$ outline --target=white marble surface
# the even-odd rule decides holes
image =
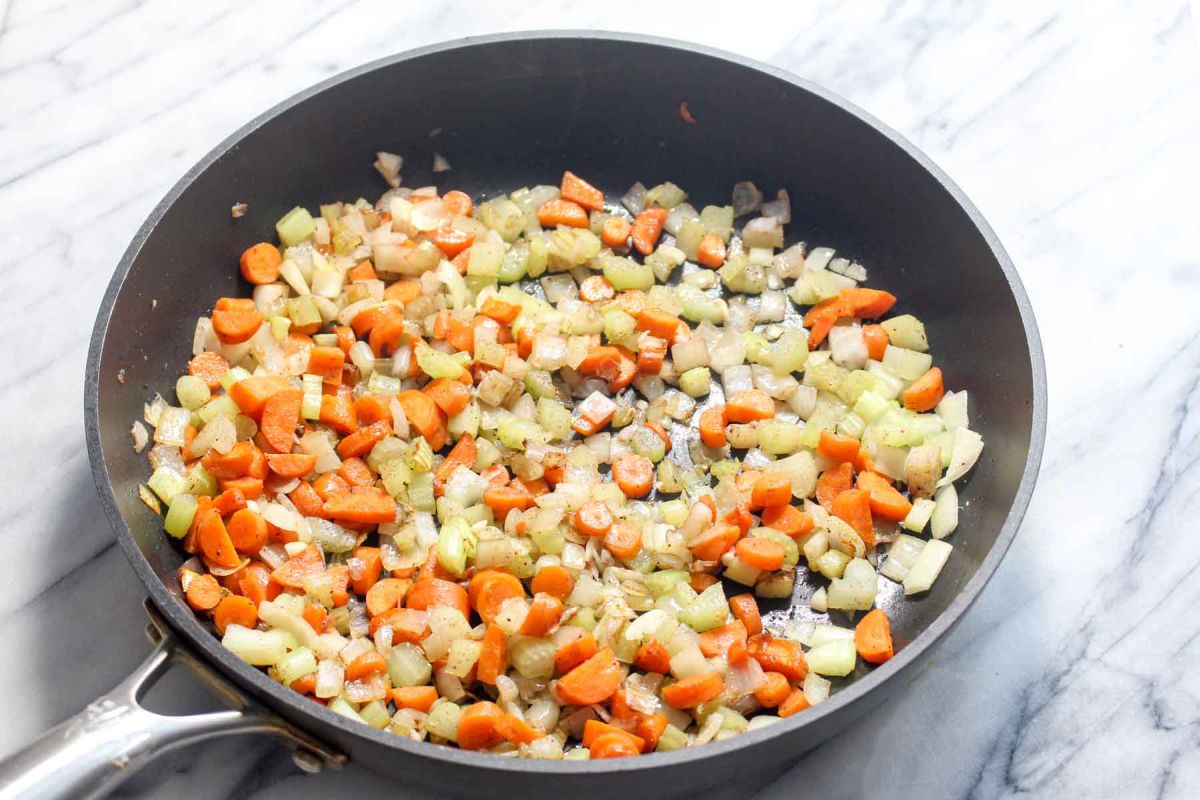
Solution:
[[[644,2],[476,4],[412,0],[402,3],[131,2],[123,0],[0,0],[0,281],[10,312],[0,316],[5,381],[0,386],[0,548],[0,618],[1,754],[10,752],[114,684],[148,649],[140,633],[142,592],[101,515],[84,453],[81,390],[86,345],[101,292],[129,238],[159,198],[195,160],[253,115],[329,74],[408,47],[471,34],[544,27],[630,28],[689,39],[754,56],[822,83],[901,130],[947,170],[985,213],[1010,251],[1032,298],[1046,350],[1050,395],[1049,436],[1041,479],[1022,530],[992,584],[923,674],[869,722],[816,750],[759,797],[824,797],[1200,797],[1200,540],[1195,531],[1200,489],[1200,256],[1195,245],[1200,171],[1200,76],[1195,21],[1183,2],[802,2],[759,13],[744,5],[688,3],[683,11]],[[307,778],[270,742],[242,738],[189,749],[149,767],[122,794],[155,798],[409,796],[364,769]],[[172,684],[170,706],[194,710],[206,701],[199,690]]]

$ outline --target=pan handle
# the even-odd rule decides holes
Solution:
[[[156,611],[146,602],[151,621],[146,629],[156,645],[152,653],[129,677],[77,715],[58,725],[32,744],[0,763],[0,797],[4,800],[80,800],[103,797],[158,754],[180,746],[215,737],[243,733],[268,733],[283,737],[293,745],[296,765],[309,772],[319,771],[324,766],[341,767],[347,759],[273,714],[250,708],[245,698],[178,642]],[[231,708],[225,711],[183,716],[160,715],[146,709],[139,702],[149,687],[173,664],[184,664]]]

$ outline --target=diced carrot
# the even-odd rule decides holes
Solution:
[[[737,525],[727,524],[722,522],[712,526],[698,537],[691,542],[689,548],[694,558],[706,561],[716,561],[733,546],[742,533]]]
[[[469,249],[475,243],[475,235],[469,231],[455,228],[447,224],[440,227],[432,233],[431,238],[434,243],[446,257],[452,259]]]
[[[896,301],[896,297],[885,291],[860,287],[842,289],[841,296],[850,316],[862,318],[876,318],[890,310]]]
[[[740,560],[760,570],[777,570],[782,566],[785,556],[783,547],[773,540],[761,537],[747,537],[738,541],[735,546],[735,552]]]
[[[522,309],[520,305],[501,300],[497,295],[490,295],[480,308],[480,313],[505,325],[511,324],[520,313]]]
[[[787,639],[772,636],[768,633],[749,637],[748,646],[749,656],[757,661],[764,670],[780,672],[790,681],[795,682],[802,681],[808,672],[807,661],[799,645]]]
[[[584,747],[591,747],[598,738],[608,735],[617,735],[627,737],[640,753],[646,743],[639,737],[623,728],[595,719],[590,719],[585,722],[581,739]],[[614,699],[620,694],[614,694]]]
[[[306,476],[314,469],[317,459],[315,455],[300,453],[272,453],[265,456],[271,471],[283,478],[297,478]]]
[[[478,750],[489,749],[499,744],[504,738],[498,729],[497,724],[504,715],[498,706],[488,701],[479,701],[465,708],[460,715],[457,730],[457,743],[463,750]]]
[[[220,387],[220,380],[230,368],[228,361],[218,353],[207,351],[195,355],[189,362],[188,369],[189,374],[204,381],[211,391]]]
[[[883,326],[879,324],[862,325],[862,332],[867,345],[868,357],[873,360],[882,361],[887,347],[889,343],[889,338]]]
[[[529,606],[528,613],[518,633],[523,636],[540,637],[546,636],[557,623],[561,617],[564,609],[563,602],[556,597],[546,593],[535,594]]]
[[[579,292],[580,299],[589,303],[598,303],[613,299],[615,295],[615,291],[611,284],[601,275],[590,275],[580,283]]]
[[[710,232],[703,236],[697,247],[697,255],[696,260],[700,265],[716,269],[724,264],[727,253],[725,242],[717,233]]]
[[[380,441],[391,433],[391,426],[386,422],[380,421],[360,429],[345,437],[337,446],[337,452],[343,458],[365,455]]]
[[[587,211],[577,203],[562,199],[551,199],[544,204],[537,210],[537,217],[540,224],[545,228],[553,228],[559,226],[564,226],[582,228],[588,227],[589,221]]]
[[[803,319],[805,326],[809,328],[808,345],[810,349],[815,349],[822,343],[837,320],[848,313],[842,296],[838,295],[822,301],[810,308]]]
[[[860,441],[856,438],[844,435],[837,434],[827,430],[821,430],[817,450],[818,454],[832,461],[845,462],[854,462],[860,449]]]
[[[352,558],[358,560],[360,564],[358,569],[352,569],[351,580],[351,587],[355,593],[361,596],[365,596],[380,578],[382,571],[382,554],[380,548],[360,545],[352,550]]]
[[[693,572],[689,574],[688,585],[699,594],[711,586],[718,582],[718,578],[712,574],[701,572]]]
[[[625,247],[628,243],[632,228],[631,223],[623,217],[613,215],[606,219],[602,226],[601,239],[603,245],[612,249],[620,249]]]
[[[670,653],[662,643],[655,639],[648,639],[637,649],[634,659],[635,666],[646,672],[664,674],[670,671]]]
[[[471,468],[475,462],[477,454],[477,449],[474,436],[469,433],[463,433],[458,441],[435,471],[434,476],[436,480],[444,482],[448,480],[459,467]]]
[[[869,505],[872,516],[896,522],[902,521],[911,510],[912,504],[884,477],[875,472],[865,471],[858,474],[856,485],[858,489],[866,490],[869,495]]]
[[[616,376],[620,360],[620,354],[615,346],[605,345],[595,345],[590,347],[584,358],[575,369],[582,375],[597,376],[610,380]]]
[[[808,708],[811,704],[802,689],[796,688],[778,708],[776,714],[782,718],[789,717]]]
[[[635,728],[636,734],[646,742],[644,752],[648,752],[656,749],[661,736],[665,731],[669,723],[667,716],[661,712],[645,715]]]
[[[245,508],[247,504],[246,498],[240,490],[234,489],[223,492],[213,499],[211,507],[223,516],[227,516]]]
[[[772,419],[775,415],[775,404],[773,399],[764,391],[757,389],[745,389],[736,393],[731,397],[727,399],[725,415],[729,423],[747,423],[765,419]]]
[[[404,326],[404,318],[398,314],[385,315],[372,327],[367,337],[367,341],[373,353],[379,357],[386,357],[394,354],[401,344],[407,332]]]
[[[575,417],[572,423],[572,429],[582,436],[591,436],[603,429],[614,417],[617,407],[613,400],[597,393],[578,403],[575,409]]]
[[[781,705],[791,693],[792,689],[786,677],[782,673],[771,671],[765,673],[765,681],[754,693],[760,705],[766,708],[775,708]]]
[[[458,190],[450,190],[443,194],[441,198],[444,210],[453,216],[462,216],[469,217],[473,215],[473,203],[470,195]]]
[[[613,516],[606,503],[599,501],[590,501],[583,504],[575,514],[573,520],[575,527],[582,533],[589,536],[603,536],[613,527]]]
[[[367,259],[360,262],[347,271],[346,279],[351,283],[369,280],[376,280],[378,276],[371,261]]]
[[[377,524],[395,521],[396,507],[394,499],[384,490],[373,486],[364,487],[354,486],[349,491],[336,493],[327,498],[324,504],[324,515],[331,519],[354,523]]]
[[[903,391],[902,397],[905,408],[911,411],[922,412],[931,410],[936,407],[944,395],[943,375],[939,367],[933,367]]]
[[[614,652],[607,647],[599,651],[558,680],[557,687],[557,695],[567,704],[581,706],[604,702],[619,688],[622,678],[622,670]]]
[[[555,672],[560,675],[568,673],[577,666],[583,663],[598,652],[598,646],[593,636],[587,632],[581,632],[579,637],[561,645],[556,653],[555,660]]]
[[[515,510],[523,511],[532,504],[532,498],[528,491],[522,487],[514,486],[491,486],[484,490],[483,502],[492,510],[494,518],[498,521],[504,520],[510,511]]]
[[[288,389],[276,393],[269,398],[263,408],[259,431],[267,445],[278,453],[290,453],[295,437],[295,430],[300,418],[301,407],[304,393],[296,389]]]
[[[213,615],[214,624],[218,634],[223,636],[229,625],[236,624],[248,628],[254,628],[257,623],[257,611],[255,603],[245,597],[237,595],[228,595],[221,600],[214,610]]]
[[[345,354],[340,347],[313,347],[309,352],[309,358],[306,373],[320,375],[326,383],[341,384],[343,370],[345,363]]]
[[[833,500],[841,493],[850,489],[852,485],[853,469],[849,463],[843,462],[827,468],[818,479],[816,487],[816,496],[819,504],[827,510],[831,510]]]
[[[705,657],[711,658],[719,656],[724,657],[734,643],[740,642],[744,645],[748,638],[747,630],[741,621],[735,620],[734,622],[723,625],[700,634],[698,644]]]
[[[271,573],[271,581],[286,587],[299,589],[304,588],[305,580],[315,577],[325,571],[324,558],[319,547],[315,544],[311,544],[301,552],[290,558]]]
[[[646,293],[640,290],[630,290],[622,291],[617,298],[622,310],[627,313],[636,318],[645,308],[647,304],[647,297]]]
[[[422,294],[421,284],[419,280],[414,278],[402,278],[389,285],[384,292],[384,298],[405,305],[409,304]]]
[[[657,375],[661,373],[667,350],[667,342],[649,334],[642,334],[638,339],[637,371],[641,374]]]
[[[365,336],[378,324],[384,319],[388,317],[402,316],[404,310],[399,305],[389,302],[371,306],[357,313],[352,319],[350,324],[354,332],[360,339]]]
[[[288,389],[290,385],[284,377],[272,375],[248,377],[231,385],[228,393],[230,397],[243,413],[257,421],[261,416],[264,407],[268,399],[280,391]]]
[[[698,425],[701,441],[707,446],[715,448],[724,447],[727,443],[726,428],[727,422],[725,405],[713,405],[701,412]]]
[[[662,231],[668,212],[666,208],[653,208],[645,209],[636,216],[632,225],[632,238],[634,246],[643,256],[651,254],[654,250]]]
[[[411,585],[410,581],[403,579],[389,577],[378,580],[369,587],[365,595],[365,601],[368,615],[373,617],[400,606]]]
[[[501,736],[511,744],[516,745],[528,744],[543,736],[542,732],[523,719],[507,712],[496,722],[496,727]]]
[[[794,506],[784,504],[764,509],[761,516],[763,526],[772,528],[793,538],[801,536],[812,530],[815,526],[813,519],[808,513],[801,511]]]
[[[477,664],[477,676],[480,682],[494,686],[499,676],[504,674],[507,668],[507,638],[503,630],[495,625],[488,625],[483,639],[482,646]]]
[[[878,664],[885,662],[893,656],[893,644],[888,617],[881,609],[876,608],[867,613],[859,622],[855,629],[855,640],[857,652],[863,660],[869,663]]]
[[[234,568],[242,562],[219,514],[211,508],[203,512],[196,512],[203,515],[199,521],[196,533],[197,543],[205,559],[220,568]]]
[[[448,417],[453,417],[460,413],[470,403],[470,391],[467,386],[458,381],[447,378],[440,378],[432,381],[423,388],[424,393],[429,396],[441,411]]]
[[[657,308],[645,308],[637,317],[637,330],[646,331],[652,336],[663,340],[669,345],[673,344],[680,332],[680,328],[684,324],[680,318],[670,313]]]
[[[848,523],[861,537],[868,548],[874,547],[875,541],[870,504],[870,493],[864,489],[849,489],[838,494],[831,503],[830,513]]]
[[[236,442],[229,451],[223,454],[214,449],[210,449],[201,459],[201,464],[205,470],[218,479],[236,478],[246,474],[252,464],[254,445],[247,441]]]
[[[558,565],[547,565],[538,570],[531,581],[530,590],[535,593],[546,593],[564,600],[571,594],[574,586],[574,580],[567,569]]]
[[[342,478],[334,472],[327,472],[320,475],[317,479],[313,481],[312,486],[317,495],[321,498],[322,503],[335,495],[349,491],[350,485]]]
[[[372,486],[376,480],[374,474],[363,460],[354,456],[344,460],[336,473],[351,486]]]
[[[237,490],[241,492],[246,500],[256,500],[262,496],[264,489],[264,480],[250,475],[246,475],[235,478],[217,480],[222,492],[233,490]]]
[[[344,673],[345,680],[350,681],[362,680],[372,674],[385,671],[387,667],[387,663],[381,654],[376,651],[372,650],[363,653],[355,658],[346,667]]]
[[[590,759],[604,759],[636,756],[641,752],[630,734],[622,733],[608,733],[599,737],[594,741],[589,749]]]
[[[653,489],[654,471],[653,463],[646,457],[630,452],[618,456],[611,466],[612,477],[625,495],[631,498],[645,497]]]
[[[383,612],[371,618],[368,627],[368,632],[372,637],[384,626],[392,629],[392,641],[397,644],[404,642],[410,643],[419,642],[428,635],[429,627],[425,609],[405,608],[394,608]]]
[[[734,617],[744,625],[749,636],[756,636],[762,633],[762,623],[757,601],[750,593],[743,593],[729,599],[730,610]]]
[[[724,682],[720,674],[716,672],[710,672],[705,674],[692,676],[678,681],[663,688],[662,693],[663,700],[672,707],[681,709],[688,708],[693,708],[717,697],[724,691]]]
[[[322,394],[319,422],[328,425],[343,435],[352,433],[358,428],[354,413],[354,405],[349,394]]]
[[[567,170],[563,175],[560,188],[560,195],[565,200],[571,201],[589,210],[599,211],[603,209],[604,201],[604,192]]]
[[[421,610],[439,606],[455,608],[461,612],[466,619],[470,617],[470,609],[467,592],[456,583],[438,578],[422,578],[411,585],[407,598],[407,608]]]
[[[217,607],[223,596],[222,588],[214,576],[206,574],[194,574],[189,580],[185,579],[187,586],[184,593],[190,607],[196,611],[209,611]],[[186,570],[180,570],[181,574],[185,574]]]
[[[751,510],[766,508],[789,504],[792,498],[792,481],[788,475],[782,472],[768,470],[763,472],[755,481],[753,485]]]
[[[211,318],[213,330],[224,344],[238,344],[246,341],[252,337],[262,324],[263,317],[255,306],[254,301],[248,298],[220,298],[215,305]]]
[[[236,550],[243,553],[257,553],[268,541],[268,535],[267,524],[261,516],[248,508],[242,508],[234,513],[228,522],[227,531]]]
[[[427,713],[438,698],[438,693],[435,686],[411,686],[394,688],[390,691],[390,697],[398,709],[411,709]]]
[[[604,536],[604,544],[607,550],[620,559],[627,561],[637,556],[642,547],[642,534],[640,528],[633,522],[626,520],[616,523]]]
[[[279,278],[279,267],[283,260],[280,251],[272,244],[265,242],[260,242],[245,250],[242,254],[240,260],[240,269],[243,276],[248,282],[258,285],[271,283]]]
[[[507,572],[493,569],[479,571],[471,578],[468,591],[468,599],[483,620],[490,624],[499,612],[504,602],[512,598],[521,598],[525,596],[525,590],[519,579]]]
[[[446,442],[447,434],[445,415],[428,395],[418,390],[408,390],[400,393],[397,398],[411,427],[415,428],[426,440],[434,451],[442,450]]]

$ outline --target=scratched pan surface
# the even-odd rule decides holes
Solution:
[[[582,791],[593,797],[675,796],[741,775],[772,772],[860,717],[905,683],[984,587],[1014,535],[1035,480],[1044,434],[1045,392],[1042,359],[1032,314],[1012,265],[981,216],[939,170],[899,137],[845,102],[795,77],[730,55],[666,41],[624,35],[544,32],[491,37],[426,48],[368,65],[308,90],[248,124],[192,169],[153,212],[118,266],[96,322],[85,389],[87,435],[94,474],[108,517],[136,573],[173,627],[231,682],[289,720],[396,780],[477,796],[517,793],[536,798]],[[699,203],[724,203],[738,179],[791,192],[794,237],[832,246],[869,267],[870,285],[890,290],[900,298],[896,313],[912,312],[925,321],[936,357],[955,388],[969,388],[973,425],[988,442],[981,461],[961,489],[963,509],[953,555],[932,592],[915,600],[883,595],[900,649],[892,662],[849,681],[826,703],[774,726],[705,747],[608,763],[516,761],[417,743],[351,723],[283,688],[230,655],[180,601],[174,574],[183,557],[161,532],[161,521],[138,502],[136,487],[149,468],[130,448],[129,425],[155,390],[168,391],[188,359],[195,317],[207,312],[216,297],[247,292],[233,266],[245,246],[273,235],[272,224],[290,207],[361,196],[375,199],[384,187],[369,163],[380,148],[405,155],[404,182],[486,194],[556,180],[569,167],[618,197],[633,182],[675,181]],[[449,158],[453,171],[435,176],[430,168],[435,151]],[[804,607],[815,585],[799,580],[793,606]],[[233,221],[228,211],[234,202],[249,203],[248,215]],[[697,123],[686,124],[677,111],[685,99]],[[772,614],[793,614],[784,602]]]

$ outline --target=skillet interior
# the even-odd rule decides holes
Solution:
[[[457,764],[460,790],[551,790],[544,773],[558,774],[553,791],[577,788],[620,795],[652,779],[676,793],[730,774],[731,765],[793,757],[861,714],[881,698],[884,679],[912,669],[925,648],[944,633],[974,598],[1002,555],[1023,513],[1041,449],[1044,384],[1033,321],[1015,274],[988,228],[946,179],[907,145],[849,106],[789,77],[745,65],[732,57],[640,38],[545,33],[498,37],[425,49],[343,75],[267,113],[220,146],[183,179],[145,224],[118,269],[96,323],[87,384],[88,442],[103,503],[132,564],[172,623],[235,682],[289,718],[347,750],[357,760],[419,783],[446,782],[420,766],[430,760]],[[676,181],[699,203],[725,203],[736,180],[754,180],[762,189],[788,188],[793,202],[793,236],[835,247],[869,267],[872,286],[889,289],[900,298],[896,313],[913,312],[926,322],[935,355],[954,388],[970,388],[973,425],[988,442],[982,460],[960,491],[964,505],[953,556],[928,596],[887,606],[898,643],[910,643],[896,659],[809,713],[763,731],[702,749],[605,765],[517,762],[407,742],[342,720],[281,688],[228,654],[177,598],[174,571],[182,560],[135,492],[149,468],[131,451],[128,428],[156,389],[167,393],[189,357],[194,320],[219,296],[246,292],[233,266],[245,246],[273,235],[272,224],[291,206],[364,196],[373,200],[385,187],[370,165],[378,148],[405,155],[405,185],[435,184],[479,194],[556,181],[564,168],[573,169],[617,197],[633,182]],[[434,177],[431,168],[434,151],[448,157],[453,171]],[[244,219],[230,219],[233,202],[250,204]],[[697,123],[686,124],[677,109],[685,99]]]

